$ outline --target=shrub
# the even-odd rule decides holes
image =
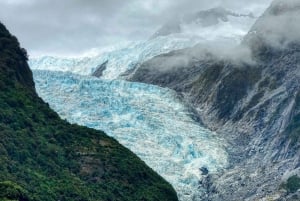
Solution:
[[[289,177],[286,183],[284,185],[283,183],[283,187],[289,192],[287,193],[294,193],[300,189],[300,178],[296,175]]]

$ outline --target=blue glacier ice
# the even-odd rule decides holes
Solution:
[[[225,168],[227,164],[226,142],[218,137],[217,134],[200,126],[199,123],[194,121],[188,109],[180,100],[172,90],[152,85],[140,83],[128,82],[120,80],[106,80],[64,72],[34,70],[33,73],[37,91],[40,96],[63,118],[70,122],[105,131],[108,134],[116,139],[122,144],[134,152],[152,168],[172,184],[176,190],[181,201],[202,200],[193,198],[201,196],[201,186],[199,189],[199,181],[203,176],[199,169],[203,167],[207,168],[210,173],[215,173]]]
[[[103,74],[102,78],[107,79],[114,79],[118,78],[121,74],[133,68],[138,64],[143,62],[155,56],[175,50],[193,46],[199,42],[200,38],[196,36],[190,37],[183,35],[177,35],[172,37],[160,37],[152,40],[146,41],[132,42],[124,47],[113,49],[115,50],[106,51],[96,55],[90,56],[79,57],[69,58],[49,56],[44,56],[30,59],[29,62],[31,69],[46,70],[59,71],[70,72],[79,74],[84,75],[89,75],[93,73],[102,63],[108,61],[107,67]]]

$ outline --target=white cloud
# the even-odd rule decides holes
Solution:
[[[34,0],[2,0],[3,5],[4,4],[11,5],[19,5],[30,4],[34,2]]]
[[[239,11],[249,11],[260,14],[268,5],[270,0],[209,0],[138,0],[67,0],[0,0],[0,19],[10,30],[14,34],[18,37],[22,45],[28,49],[29,53],[40,52],[62,54],[76,53],[85,51],[90,49],[113,44],[130,40],[137,40],[146,39],[155,32],[157,28],[173,17],[189,12],[199,11],[220,5]]]
[[[283,47],[291,42],[300,41],[300,29],[299,25],[300,13],[300,1],[296,0],[275,0],[272,4],[263,17],[259,19],[251,31],[252,32],[251,36],[259,36],[263,38],[267,42],[274,46]]]

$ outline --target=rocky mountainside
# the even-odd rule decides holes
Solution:
[[[177,201],[177,195],[171,185],[151,169],[134,154],[116,141],[102,132],[69,123],[60,119],[56,113],[44,102],[40,99],[36,93],[31,71],[27,64],[27,55],[25,50],[20,48],[17,39],[7,31],[4,25],[0,24],[0,135],[0,200],[17,200],[21,201],[34,200],[38,201],[71,200],[77,201],[112,200],[147,200],[151,201],[170,200]]]
[[[300,2],[295,0],[275,0],[267,10],[258,20],[240,45],[230,54],[217,54],[203,49],[199,46],[169,53],[158,56],[142,64],[130,77],[131,81],[144,82],[174,89],[186,99],[197,111],[204,124],[216,131],[232,145],[229,149],[230,167],[221,175],[210,175],[198,184],[207,187],[207,197],[202,200],[300,200],[300,189],[300,117],[300,30],[298,24],[300,17]]]

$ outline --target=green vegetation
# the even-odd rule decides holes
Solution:
[[[54,201],[58,200],[65,201],[154,201],[174,201],[178,199],[173,188],[162,178],[130,151],[122,146],[118,142],[99,131],[71,124],[60,119],[56,113],[49,108],[48,104],[44,103],[36,94],[31,72],[26,62],[27,56],[26,51],[20,49],[17,39],[9,34],[5,27],[0,22],[0,165],[0,200],[11,200]]]
[[[198,103],[210,101],[214,101],[213,106],[218,112],[219,119],[231,118],[235,107],[242,98],[246,96],[248,92],[261,77],[261,70],[250,66],[236,67],[229,61],[219,61],[207,67],[196,81],[192,85],[193,87],[191,93],[194,94],[198,94],[194,102]],[[259,99],[265,94],[261,93],[258,93],[252,99],[247,107],[249,109],[258,103]],[[233,120],[239,120],[242,116],[246,110],[244,110],[237,113]],[[217,86],[217,89],[213,88]],[[210,98],[213,100],[208,100]]]
[[[268,88],[271,90],[273,90],[277,88],[278,82],[277,84],[276,79],[270,77],[266,77],[263,81],[260,82],[258,88],[260,91],[267,87]]]
[[[272,77],[268,77],[264,79],[258,84],[257,92],[253,96],[249,102],[245,107],[238,111],[233,119],[233,121],[237,121],[241,119],[246,112],[250,110],[257,105],[264,96],[267,89],[268,90],[273,90],[277,88],[277,84],[275,80],[276,79],[270,78]],[[266,112],[265,111],[266,106],[267,105],[263,104],[255,115],[255,112],[251,111],[250,111],[249,115],[253,115],[257,116],[255,118],[257,119],[262,115]],[[270,103],[265,103],[268,104]]]
[[[8,181],[4,181],[6,182],[0,182],[0,200],[7,201],[19,200],[24,201],[28,201],[27,194],[25,190],[21,187],[16,184],[13,183]]]
[[[294,193],[300,189],[300,179],[297,175],[293,175],[295,176],[290,176],[292,177],[288,178],[287,182],[282,185],[282,187],[288,191],[288,193]]]
[[[219,63],[217,63],[207,68],[203,73],[198,80],[198,82],[201,82],[203,87],[204,88],[208,88],[213,84],[220,78],[221,74],[222,71],[225,65],[224,61]]]
[[[261,75],[261,69],[252,67],[246,66],[242,68],[233,68],[229,74],[225,76],[222,82],[217,91],[215,103],[215,107],[218,109],[219,113],[218,115],[220,119],[226,118],[230,117],[236,104],[244,97],[247,95],[249,89],[260,79]],[[250,104],[255,104],[254,102]]]
[[[194,94],[199,94],[198,98],[202,101],[207,101],[207,99],[209,96],[211,92],[211,90],[214,85],[221,76],[222,71],[225,65],[225,63],[223,62],[218,62],[220,63],[216,63],[211,66],[207,67],[197,80],[192,84],[193,87],[191,93]],[[195,101],[198,103],[199,103],[199,101]]]

